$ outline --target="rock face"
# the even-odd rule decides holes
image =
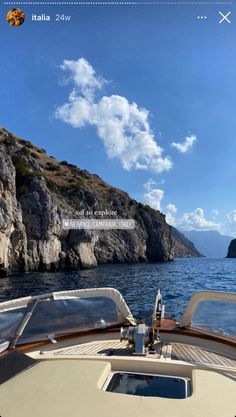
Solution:
[[[230,258],[236,258],[236,239],[233,239],[230,243],[228,250],[227,256],[225,257]]]
[[[174,256],[177,257],[202,257],[203,255],[199,252],[191,241],[176,229],[173,226],[172,231],[173,246],[174,252]]]
[[[141,204],[130,198],[128,194],[107,184],[99,177],[64,161],[59,162],[46,154],[44,150],[37,148],[29,142],[16,137],[4,129],[0,129],[0,275],[5,275],[10,272],[27,271],[52,271],[68,269],[90,268],[100,263],[155,261],[168,261],[173,259],[173,250],[171,232],[171,227],[166,223],[164,215],[159,212]],[[66,230],[62,228],[62,219],[67,218],[81,218],[82,210],[89,211],[88,217],[102,218],[102,214],[98,213],[94,216],[94,211],[110,211],[105,218],[135,218],[136,226],[134,230],[114,230],[106,231]]]

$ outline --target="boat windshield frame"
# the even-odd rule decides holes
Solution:
[[[11,349],[15,348],[25,329],[32,317],[35,309],[40,302],[47,301],[59,301],[76,299],[97,298],[101,297],[110,299],[114,302],[117,312],[121,315],[124,320],[117,320],[117,322],[107,324],[100,327],[93,327],[86,329],[79,329],[79,327],[74,331],[70,331],[66,332],[65,330],[54,334],[53,336],[58,337],[75,333],[92,331],[97,330],[107,330],[110,328],[114,328],[115,325],[120,326],[127,324],[136,325],[137,323],[124,299],[117,289],[105,287],[107,288],[96,288],[80,290],[75,290],[55,292],[40,295],[25,297],[0,303],[0,313],[8,312],[19,309],[24,308],[26,309],[13,334],[11,339],[9,348]],[[34,337],[33,343],[43,339]],[[44,338],[50,338],[51,334],[46,333]],[[25,341],[24,343],[32,343],[32,341]]]
[[[194,325],[193,321],[194,313],[196,312],[199,305],[202,301],[216,302],[235,303],[235,310],[236,308],[236,293],[231,293],[220,291],[201,291],[193,294],[193,295],[188,303],[178,327],[185,329],[190,329],[198,332],[204,334],[213,336],[218,337],[229,340],[229,339],[235,341],[236,335],[226,334],[206,328]],[[223,314],[223,312],[219,311],[219,314]]]

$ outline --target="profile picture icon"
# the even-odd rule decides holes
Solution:
[[[23,24],[25,19],[25,14],[22,9],[16,8],[14,8],[9,11],[8,12],[6,18],[7,21],[10,26],[14,26],[17,27]]]

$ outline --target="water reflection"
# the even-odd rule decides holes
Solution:
[[[136,395],[150,397],[155,397],[172,398],[179,399],[186,398],[188,389],[187,391],[186,381],[180,378],[160,376],[155,375],[141,374],[124,373],[115,373],[112,378],[106,390],[112,392],[132,395]]]

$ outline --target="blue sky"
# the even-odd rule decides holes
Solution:
[[[231,6],[96,6],[46,8],[42,6],[25,6],[26,23],[18,28],[11,28],[4,20],[9,6],[3,6],[0,13],[1,23],[0,53],[1,57],[0,75],[1,101],[0,125],[17,134],[30,140],[60,160],[67,160],[101,176],[105,181],[126,191],[133,197],[165,212],[169,221],[180,228],[204,230],[214,228],[228,234],[236,235],[235,163],[236,145],[236,41],[236,22],[235,7]],[[53,22],[48,23],[30,22],[31,13],[49,13],[53,19],[56,13],[72,14],[71,23]],[[219,24],[219,10],[226,12],[232,10],[232,24]],[[207,20],[199,21],[197,15],[207,15]]]

